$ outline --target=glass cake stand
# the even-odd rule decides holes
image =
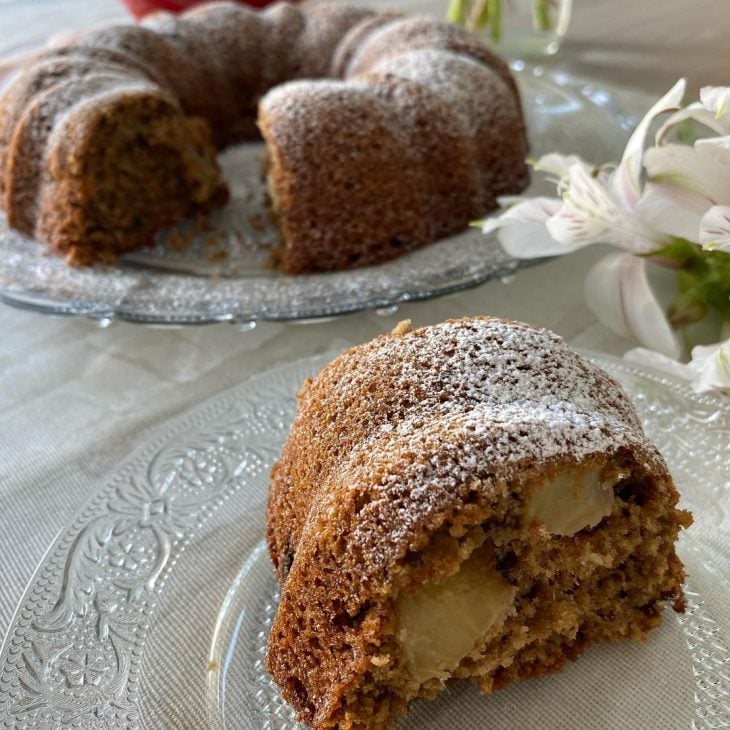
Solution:
[[[164,324],[308,319],[395,305],[401,302],[423,299],[470,287],[495,277],[508,277],[519,267],[535,263],[510,259],[495,239],[473,228],[382,265],[341,272],[293,276],[284,275],[271,267],[272,250],[277,242],[276,231],[267,214],[260,171],[262,143],[248,143],[223,152],[220,159],[233,196],[229,205],[211,216],[209,230],[194,236],[190,222],[159,237],[158,245],[122,257],[115,267],[70,268],[57,257],[44,254],[42,245],[10,228],[0,216],[0,299],[10,304],[52,314],[83,315],[102,320],[120,320]],[[595,162],[617,159],[636,120],[624,112],[614,94],[576,78],[516,62],[512,64],[520,87],[527,118],[532,157],[551,151],[576,152]],[[175,243],[182,233],[191,242],[181,250]]]

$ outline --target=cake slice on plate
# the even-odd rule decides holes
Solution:
[[[378,728],[390,725],[415,697],[434,697],[450,679],[470,680],[486,693],[517,680],[555,672],[591,643],[641,638],[660,623],[664,601],[682,611],[684,569],[674,550],[678,531],[692,522],[689,513],[676,509],[678,495],[662,457],[646,437],[623,388],[599,368],[569,349],[557,335],[525,324],[475,317],[413,330],[404,327],[342,353],[301,391],[296,419],[272,477],[268,515],[268,543],[281,589],[281,600],[269,639],[267,667],[301,718],[316,728]]]

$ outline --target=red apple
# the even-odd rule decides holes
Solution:
[[[178,12],[199,4],[207,0],[122,0],[132,14],[138,19],[143,17],[148,14],[159,11]],[[262,7],[276,0],[236,0],[244,4],[256,7]]]

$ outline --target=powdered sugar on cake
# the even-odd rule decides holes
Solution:
[[[368,494],[351,538],[371,558],[373,571],[384,569],[400,559],[426,523],[449,519],[469,495],[487,500],[499,486],[552,463],[576,463],[594,455],[613,454],[625,447],[649,462],[661,458],[645,437],[630,402],[620,386],[605,373],[569,349],[561,339],[549,331],[494,319],[478,319],[467,322],[451,322],[401,335],[384,336],[365,347],[365,358],[360,367],[391,373],[393,391],[405,394],[400,403],[409,403],[399,414],[390,414],[331,476],[332,484],[348,484],[352,490]],[[347,400],[350,387],[354,398],[361,387],[359,372],[354,369],[337,380],[343,402]],[[323,490],[321,514],[337,508]]]

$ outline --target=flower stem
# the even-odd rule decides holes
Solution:
[[[464,25],[467,19],[467,15],[470,5],[470,0],[450,0],[447,11],[447,20],[452,23],[459,25]]]
[[[488,18],[491,32],[490,35],[493,42],[498,43],[502,37],[502,23],[501,0],[488,0]]]
[[[726,253],[703,250],[697,245],[683,239],[676,238],[666,246],[648,255],[654,261],[677,271],[679,291],[668,312],[669,319],[673,326],[682,327],[700,321],[710,312],[715,311],[724,321],[730,321],[730,257]]]
[[[467,24],[467,28],[472,31],[481,31],[486,27],[490,19],[490,0],[477,0],[472,5]]]
[[[546,32],[552,30],[552,24],[550,16],[550,0],[534,0],[533,7],[533,27],[536,32]]]

